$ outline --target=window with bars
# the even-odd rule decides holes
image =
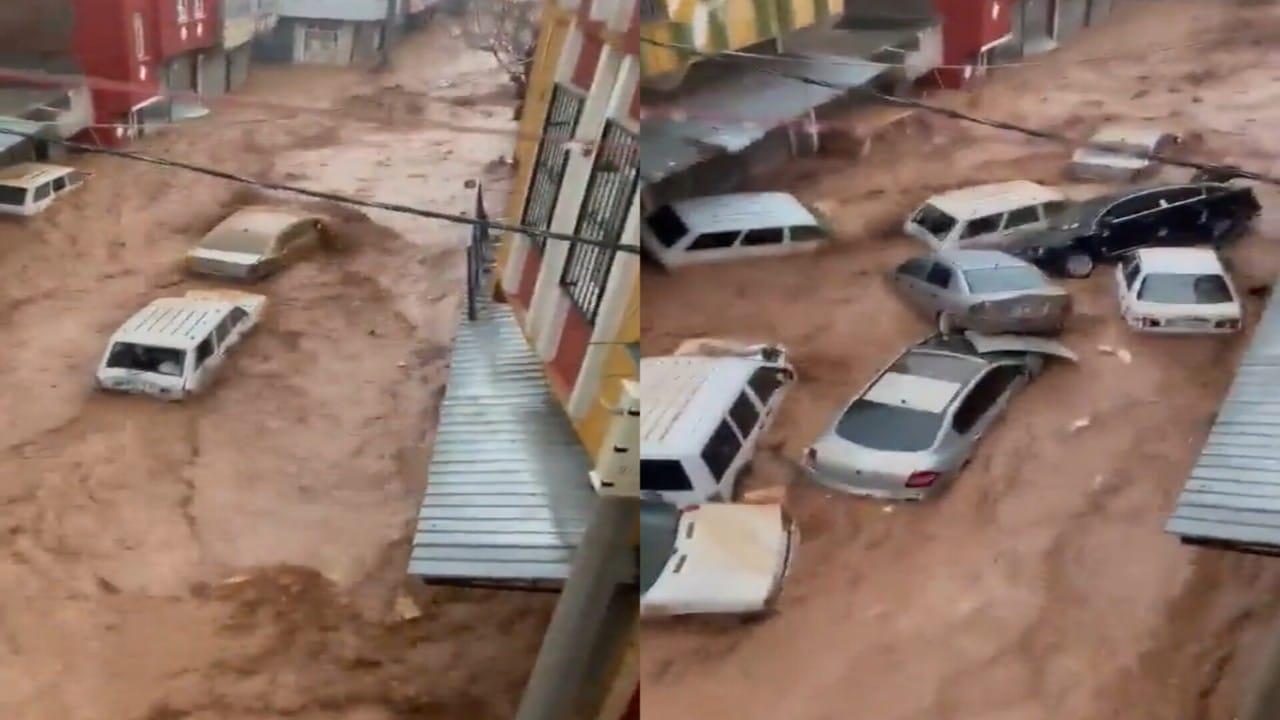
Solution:
[[[606,122],[587,185],[574,234],[603,243],[604,246],[576,243],[569,248],[560,282],[574,303],[592,325],[596,320],[624,226],[635,197],[639,171],[639,148],[637,135],[613,120]]]
[[[660,21],[669,19],[668,15],[668,11],[665,0],[639,0],[639,14],[641,22],[647,22]]]
[[[542,133],[537,152],[535,165],[521,220],[521,225],[543,230],[549,229],[569,158],[567,142],[573,138],[585,103],[583,96],[558,83],[553,88]],[[540,251],[545,247],[545,237],[537,236],[531,238]]]

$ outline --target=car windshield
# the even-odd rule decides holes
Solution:
[[[657,580],[674,551],[680,516],[678,510],[664,503],[654,502],[643,502],[640,511],[640,590],[643,595]]]
[[[106,367],[112,369],[121,369],[152,373],[176,377],[182,377],[185,358],[185,351],[179,349],[144,345],[126,342],[116,342],[112,346],[107,358]]]
[[[27,188],[10,185],[0,184],[0,205],[16,207],[21,207],[25,205],[27,194]]]
[[[912,217],[912,222],[924,229],[936,238],[941,239],[946,237],[957,223],[957,219],[933,205],[925,203]]]
[[[667,204],[652,212],[646,219],[646,223],[653,237],[664,247],[671,247],[689,232],[688,227],[673,208]]]
[[[836,424],[835,433],[843,439],[869,449],[896,452],[911,452],[925,450],[933,446],[943,423],[943,415],[909,408],[888,405],[860,398],[848,408]]]
[[[1015,266],[966,270],[963,274],[972,294],[981,294],[1011,292],[1044,288],[1046,283],[1041,273],[1033,267]]]
[[[228,252],[258,254],[266,253],[273,238],[260,233],[237,229],[215,229],[206,236],[200,243],[200,247],[205,249]]]
[[[1219,304],[1232,302],[1234,298],[1226,281],[1221,275],[1214,274],[1166,273],[1152,273],[1145,277],[1137,294],[1137,300],[1146,302],[1176,304]]]

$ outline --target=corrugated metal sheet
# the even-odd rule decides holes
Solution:
[[[1248,551],[1280,552],[1280,284],[1276,285],[1252,338],[1198,460],[1165,528],[1188,542],[1225,545]]]
[[[508,305],[480,302],[477,321],[462,321],[456,337],[451,369],[408,572],[428,580],[495,582],[562,582],[568,575],[572,555],[589,521],[596,497],[588,479],[589,461],[569,421],[547,385],[543,364],[528,345]]]
[[[710,82],[700,83],[697,74],[717,72],[716,64],[696,65],[689,71],[688,85],[698,87],[672,103],[647,107],[640,141],[641,175],[647,182],[656,182],[686,169],[709,156],[721,152],[738,153],[763,138],[770,129],[805,116],[810,111],[887,72],[888,68],[848,57],[816,54],[801,56],[790,56],[722,64],[733,73]],[[837,87],[825,87],[781,76],[779,72],[829,83]]]

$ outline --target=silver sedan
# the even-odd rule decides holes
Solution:
[[[915,309],[937,324],[939,331],[945,334],[962,329],[971,329],[984,333],[1055,334],[1061,331],[1071,310],[1071,297],[1066,291],[1052,284],[1043,272],[1028,262],[997,250],[953,249],[907,260],[892,271],[890,280],[895,290]]]
[[[885,499],[921,500],[942,489],[962,471],[984,433],[999,418],[1012,396],[1042,369],[1045,354],[1075,360],[1073,352],[1048,338],[1009,335],[988,336],[967,332],[962,335],[934,335],[909,348],[878,376],[838,414],[831,426],[806,451],[803,463],[818,484],[849,494]]]

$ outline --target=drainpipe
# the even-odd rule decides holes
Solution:
[[[609,607],[620,587],[634,577],[636,557],[633,542],[638,524],[638,499],[623,497],[599,497],[591,521],[575,553],[570,574],[561,592],[514,720],[564,720],[575,717],[583,702],[592,697],[599,697],[599,688],[588,687],[589,683],[609,680],[600,677],[591,663],[603,655],[600,645],[617,635],[616,629],[609,628]],[[629,620],[634,621],[634,610],[628,610]]]

